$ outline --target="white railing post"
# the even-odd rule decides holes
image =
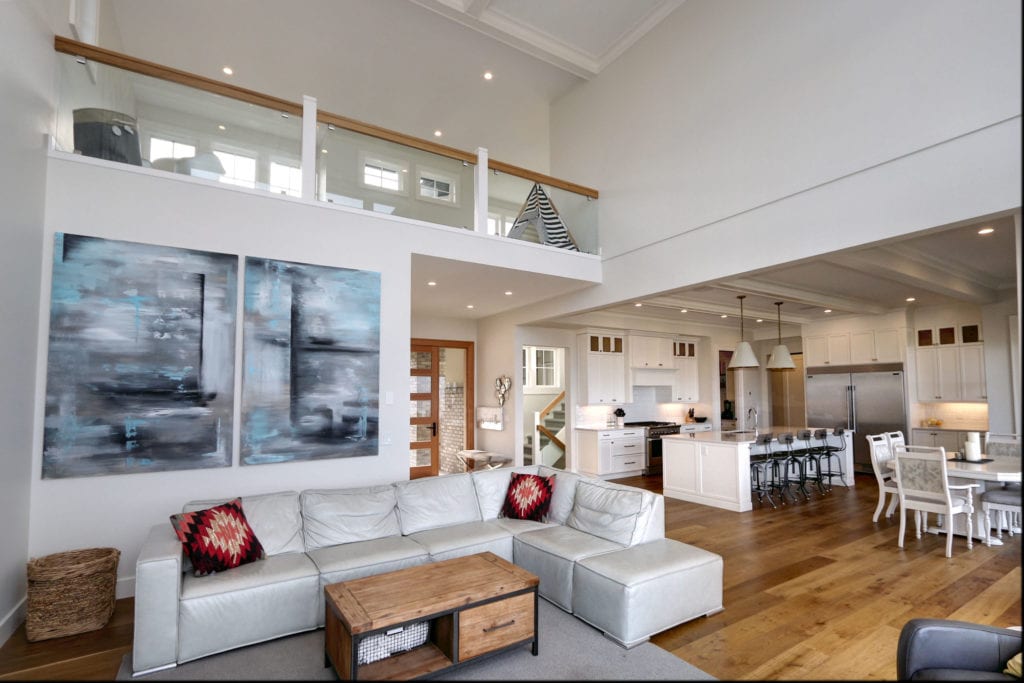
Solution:
[[[302,182],[301,195],[303,199],[312,200],[316,199],[317,121],[317,99],[311,96],[303,95],[303,109],[301,139],[301,162]]]
[[[488,208],[488,198],[489,194],[488,185],[489,178],[488,171],[488,152],[486,148],[477,147],[477,165],[475,170],[474,197],[474,231],[486,234],[487,230]]]

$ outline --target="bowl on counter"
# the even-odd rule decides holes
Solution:
[[[703,423],[707,421],[707,417],[705,416],[698,416],[693,419],[698,423]]]

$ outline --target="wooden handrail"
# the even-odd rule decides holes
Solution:
[[[556,445],[564,452],[566,448],[565,444],[546,427],[543,425],[538,425],[537,430],[546,436]]]
[[[153,63],[99,47],[69,39],[61,36],[55,36],[54,46],[56,51],[76,56],[148,76],[177,83],[205,91],[291,114],[301,116],[303,109],[302,104],[278,98],[187,72]]]
[[[56,51],[85,58],[100,63],[187,86],[298,116],[302,116],[302,104],[267,95],[216,80],[129,56],[118,52],[55,35],[54,46]],[[317,120],[322,123],[331,124],[341,128],[450,158],[475,164],[479,158],[475,154],[328,112],[317,110]],[[495,160],[488,159],[488,169],[544,184],[595,199],[600,196],[597,190]]]
[[[559,394],[543,409],[539,413],[539,420],[542,421],[550,414],[557,405],[565,399],[566,391],[564,390]]]

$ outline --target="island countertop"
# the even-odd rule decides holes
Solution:
[[[748,430],[736,431],[727,430],[723,431],[719,430],[700,432],[692,434],[664,435],[662,439],[695,439],[699,441],[732,444],[753,444],[756,440],[757,436],[770,433],[776,437],[784,433],[792,433],[795,437],[802,429],[810,429],[812,432],[819,428],[811,427],[783,426],[774,426],[769,429]],[[830,437],[834,433],[834,428],[825,428]],[[852,430],[846,430],[847,434],[852,434]]]

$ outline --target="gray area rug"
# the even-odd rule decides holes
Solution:
[[[714,677],[648,642],[627,650],[608,639],[600,632],[542,599],[539,603],[539,656],[532,656],[528,644],[514,650],[469,662],[453,670],[436,675],[432,680],[716,680]],[[323,629],[308,632],[218,654],[134,679],[139,681],[150,680],[338,680],[332,669],[323,667]],[[122,662],[116,680],[131,680],[131,653]]]

